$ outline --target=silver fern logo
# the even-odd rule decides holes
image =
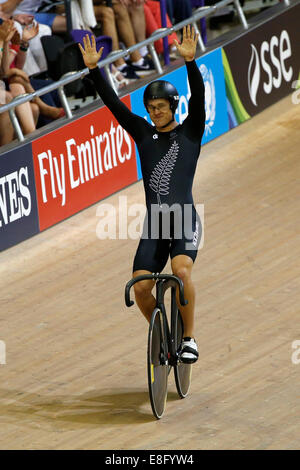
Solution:
[[[155,167],[151,175],[149,185],[152,190],[157,193],[157,198],[158,204],[161,208],[162,205],[160,196],[169,194],[169,185],[173,170],[175,165],[179,150],[179,144],[175,141],[174,141],[168,152],[160,161]]]
[[[256,101],[260,80],[260,64],[257,50],[253,44],[251,44],[252,51],[248,71],[248,87],[251,100],[254,105],[257,106],[257,101]]]

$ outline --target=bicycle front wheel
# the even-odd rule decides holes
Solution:
[[[178,393],[181,398],[185,398],[188,394],[190,388],[192,371],[192,364],[188,364],[181,362],[178,360],[176,365],[174,367],[174,371],[176,387]],[[183,336],[183,322],[182,318],[178,309],[177,310],[176,319],[175,326],[176,324],[175,340],[176,350],[179,351]]]
[[[160,419],[163,414],[165,408],[167,395],[168,367],[168,357],[167,344],[165,336],[164,319],[163,315],[159,309],[155,309],[152,316],[149,328],[148,339],[147,361],[148,369],[148,384],[150,400],[153,413],[156,418]]]

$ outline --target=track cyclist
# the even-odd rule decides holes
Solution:
[[[183,29],[181,44],[175,42],[178,51],[185,61],[191,95],[189,100],[188,115],[182,123],[178,124],[175,119],[175,113],[179,100],[178,92],[172,84],[163,80],[152,81],[146,88],[144,94],[144,104],[153,124],[131,112],[121,100],[101,74],[97,64],[102,54],[102,48],[97,52],[95,37],[90,40],[88,35],[84,38],[83,47],[79,44],[83,59],[97,90],[105,105],[109,108],[120,124],[132,137],[136,143],[140,156],[147,210],[145,218],[143,231],[133,263],[133,277],[144,274],[159,273],[163,270],[170,255],[172,272],[182,280],[184,285],[184,294],[189,303],[182,307],[177,299],[184,325],[184,333],[180,353],[181,362],[194,363],[198,358],[198,350],[194,334],[195,288],[191,278],[193,264],[196,258],[202,231],[200,219],[194,206],[192,192],[193,181],[201,146],[201,142],[205,124],[205,107],[203,79],[194,59],[198,36],[189,25]],[[152,290],[156,281],[146,280],[134,284],[136,302],[139,308],[149,322],[155,305],[155,301]]]

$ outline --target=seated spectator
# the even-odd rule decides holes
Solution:
[[[146,25],[144,9],[144,0],[119,0],[125,6],[127,6],[135,36],[136,43],[140,43],[146,39]],[[145,46],[139,49],[139,50],[142,57],[146,57],[148,53],[148,48]]]
[[[52,32],[58,34],[67,32],[67,24],[65,16],[50,12],[43,13],[39,13],[38,10],[41,6],[44,0],[0,0],[1,5],[0,6],[3,12],[10,15],[26,14],[33,15],[35,19],[38,23],[47,25],[51,28]]]
[[[192,5],[191,0],[166,0],[166,6],[168,15],[172,24],[176,24],[188,18],[192,17]]]
[[[7,111],[0,114],[0,146],[8,144],[13,140],[14,136],[14,130],[10,119],[9,112]],[[2,62],[4,43],[2,29],[0,25],[0,106],[7,104],[12,100],[12,96],[6,89],[6,85],[2,78]]]
[[[30,40],[28,50],[26,56],[26,60],[23,69],[29,76],[36,75],[47,71],[47,62],[41,40],[42,36],[48,36],[52,34],[51,28],[48,26],[43,24],[39,24],[38,34]],[[22,35],[22,31],[25,26],[33,26],[36,22],[33,15],[23,14],[15,14],[12,18],[20,36]]]
[[[131,21],[127,7],[124,3],[124,1],[116,0],[94,0],[94,9],[97,20],[101,23],[102,31],[103,34],[112,37],[113,50],[117,50],[120,48],[119,41],[121,40],[127,48],[129,48],[136,44],[135,33]],[[146,56],[146,55],[142,56],[139,50],[136,50],[130,54],[130,59],[127,64],[124,59],[118,59],[115,63],[118,70],[128,79],[135,79],[139,78],[139,75],[144,75],[154,70],[154,64]]]
[[[12,21],[6,20],[0,24],[0,69],[1,87],[0,98],[1,104],[9,103],[13,97],[12,93],[8,92],[7,87],[7,83],[3,80],[7,73],[10,62],[10,43],[15,35],[16,31]],[[16,108],[16,113],[23,131],[25,135],[35,130],[38,117],[38,108],[36,104],[32,103],[26,103]],[[3,145],[10,143],[14,137],[14,130],[10,120],[9,113],[5,112],[0,114],[0,144]]]
[[[144,0],[120,0],[123,6],[127,7],[133,29],[135,35],[135,39],[136,43],[140,43],[146,40],[146,21],[144,7]],[[142,46],[139,50],[141,56],[142,56],[144,64],[150,63],[151,65],[150,70],[154,69],[154,65],[150,59],[149,61],[147,46]]]
[[[10,93],[13,98],[25,93],[32,93],[35,91],[27,74],[22,69],[26,59],[26,55],[29,41],[38,33],[38,24],[32,27],[26,26],[23,31],[22,39],[21,40],[12,20],[3,21],[2,33],[3,43],[3,53],[1,65],[2,69],[2,76],[5,77],[6,85],[9,89]],[[16,114],[19,119],[24,134],[26,135],[34,131],[36,127],[39,115],[41,114],[49,120],[57,119],[61,117],[65,114],[63,108],[49,105],[38,96],[31,102],[25,103],[16,107]]]
[[[160,2],[152,0],[145,0],[144,5],[145,14],[146,22],[146,33],[147,37],[149,36],[158,29],[162,27],[161,19],[161,15]],[[168,35],[168,41],[170,52],[176,51],[176,47],[173,45],[174,39],[178,40],[176,33],[171,33],[173,34]],[[163,54],[163,40],[161,39],[154,43],[155,48],[158,54]],[[171,21],[167,14],[167,28],[173,27]]]
[[[6,145],[13,141],[14,137],[14,130],[10,119],[9,112],[7,111],[0,114],[0,146]],[[5,91],[5,83],[0,79],[0,106],[7,104],[11,101],[12,97],[9,92]],[[0,52],[0,57],[1,59],[2,52]],[[2,43],[0,40],[0,44]]]
[[[22,34],[22,28],[27,25],[33,24],[33,20],[39,23],[39,33],[30,41],[29,48],[26,55],[26,61],[23,68],[29,76],[47,71],[47,62],[41,42],[41,37],[52,34],[52,29],[54,33],[61,33],[67,31],[66,22],[66,18],[62,15],[58,15],[54,13],[38,13],[37,11],[42,5],[44,0],[0,0],[0,9],[12,15],[16,26],[20,35]]]

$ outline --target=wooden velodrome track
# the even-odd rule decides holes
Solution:
[[[96,236],[97,204],[31,239],[0,254],[1,305],[0,320],[0,339],[6,343],[6,365],[0,365],[0,449],[299,449],[299,387],[300,365],[292,362],[292,342],[300,339],[299,320],[300,288],[300,220],[299,216],[300,134],[299,106],[292,105],[291,97],[287,97],[250,121],[203,147],[194,184],[195,203],[205,203],[205,241],[194,268],[198,304],[197,309],[196,335],[200,350],[200,360],[194,367],[190,396],[183,400],[178,399],[172,374],[169,378],[169,395],[164,417],[159,422],[153,418],[148,397],[146,374],[146,324],[135,305],[129,309],[124,305],[124,287],[131,274],[132,259],[137,245],[137,240],[99,240]],[[142,181],[105,200],[118,206],[119,195],[128,196],[128,204],[144,201]]]

